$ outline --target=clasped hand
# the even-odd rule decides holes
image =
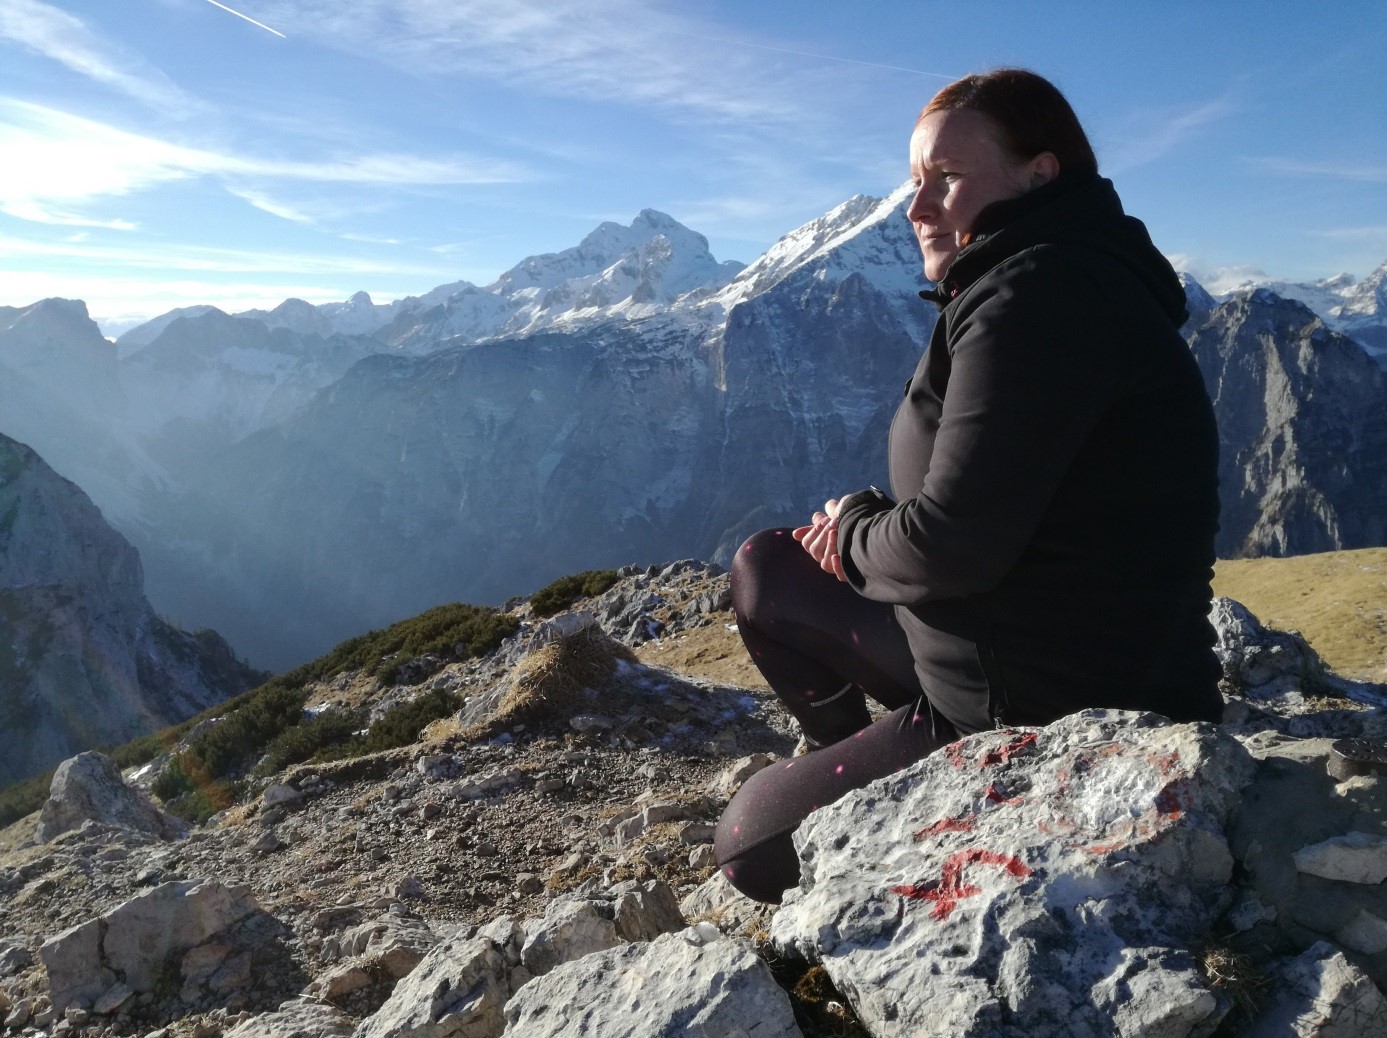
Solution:
[[[837,543],[837,519],[839,511],[839,499],[830,499],[825,503],[823,511],[815,511],[811,525],[795,528],[791,533],[823,570],[836,576],[838,580],[847,582]]]

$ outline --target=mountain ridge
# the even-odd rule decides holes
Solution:
[[[142,565],[134,546],[104,522],[98,510],[76,485],[60,477],[30,448],[0,434],[0,613],[5,631],[0,650],[0,782],[42,771],[79,750],[148,734],[249,688],[263,675],[236,660],[227,644],[212,632],[185,633],[157,617],[144,595]]]

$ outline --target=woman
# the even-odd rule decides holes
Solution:
[[[1051,83],[1028,71],[1004,69],[950,83],[925,108],[910,140],[910,165],[916,190],[907,212],[917,236],[940,319],[892,423],[888,455],[895,502],[874,488],[829,501],[807,527],[758,533],[739,550],[732,572],[734,607],[750,655],[801,726],[812,752],[772,766],[749,779],[730,804],[715,835],[719,861],[730,881],[749,896],[774,903],[799,877],[791,834],[809,812],[960,737],[999,724],[1042,725],[1087,706],[1153,710],[1177,720],[1215,720],[1222,714],[1209,613],[1217,513],[1217,437],[1211,405],[1195,362],[1177,330],[1187,317],[1182,285],[1139,221],[1125,214],[1069,104]],[[893,711],[872,723],[867,695]]]

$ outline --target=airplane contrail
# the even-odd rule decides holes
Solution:
[[[215,0],[208,0],[206,1],[221,9],[230,13],[282,38],[287,38],[284,33],[278,31],[258,21]]]

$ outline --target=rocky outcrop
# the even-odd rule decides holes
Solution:
[[[753,1034],[758,1038],[802,1038],[787,996],[746,940],[724,939],[709,925],[710,935],[696,928],[586,956],[521,987],[505,1007],[506,1034],[515,1038],[561,1038],[581,1033],[613,1038],[720,1038]]]
[[[1329,944],[1318,942],[1298,957],[1280,963],[1267,979],[1272,993],[1269,1007],[1246,1033],[1247,1038],[1385,1038],[1387,1034],[1387,1000],[1369,978]]]
[[[227,887],[213,880],[168,882],[128,901],[103,916],[78,925],[44,943],[38,951],[48,976],[51,1005],[63,1009],[74,1004],[88,1009],[103,1001],[111,1002],[101,1012],[110,1012],[134,993],[154,991],[166,975],[166,966],[172,963],[194,1001],[203,989],[226,995],[250,983],[252,951],[241,947],[227,931],[259,909],[246,887]]]
[[[1387,544],[1387,377],[1356,343],[1331,330],[1303,304],[1260,290],[1238,294],[1215,309],[1189,339],[1215,406],[1220,434],[1221,517],[1217,546],[1221,557],[1295,554]]]
[[[169,839],[184,832],[186,827],[181,821],[160,811],[141,792],[133,790],[124,783],[119,769],[108,756],[89,751],[63,762],[56,770],[51,785],[49,797],[41,809],[35,835],[37,842],[47,842],[90,821]]]
[[[1238,743],[1207,725],[1172,725],[1157,716],[1087,710],[1037,731],[1004,730],[975,736],[813,814],[795,836],[804,875],[775,917],[771,934],[778,945],[820,962],[878,1037],[933,1034],[1027,1038],[1208,1033],[1227,1010],[1199,975],[1194,952],[1224,908],[1233,862],[1223,830],[1254,767]]]
[[[0,783],[35,774],[86,748],[122,742],[177,722],[258,682],[263,676],[238,661],[223,640],[211,631],[187,633],[157,618],[144,596],[142,567],[135,549],[109,526],[84,492],[55,473],[30,448],[0,435],[0,613],[5,633],[0,642]]]
[[[1348,747],[1367,771],[1344,780],[1326,772],[1342,736],[1387,742],[1382,687],[1340,685],[1297,637],[1266,630],[1234,602],[1215,609],[1228,706],[1224,725],[1174,725],[1150,716],[1082,714],[1043,729],[980,733],[813,816],[803,830],[806,885],[778,909],[742,899],[709,862],[711,824],[739,782],[795,745],[764,691],[689,680],[625,659],[590,697],[591,713],[529,714],[472,742],[456,734],[369,758],[303,765],[253,782],[243,804],[177,842],[90,821],[48,843],[0,853],[0,1011],[11,1026],[129,1033],[281,1035],[538,1035],[598,1029],[604,1034],[733,1034],[780,1026],[786,997],[805,1035],[1118,1033],[1143,1038],[1261,1034],[1378,1033],[1387,967],[1387,911],[1377,879],[1387,861],[1387,791],[1364,746]],[[659,651],[703,646],[733,618],[718,610],[727,575],[689,562],[634,572],[568,616],[529,625],[488,657],[434,670],[430,687],[458,689],[483,706],[559,641],[601,626],[636,645],[661,632]],[[227,889],[245,883],[262,909],[191,945],[150,937],[183,929],[172,907],[212,879]],[[57,986],[28,958],[45,944],[56,963]],[[356,679],[342,674],[313,695],[349,694]],[[142,971],[158,961],[155,988],[142,991]],[[71,977],[95,978],[74,996]]]

